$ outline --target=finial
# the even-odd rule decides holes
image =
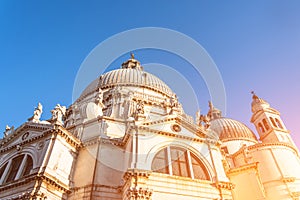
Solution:
[[[131,59],[134,59],[134,54],[132,52],[130,53]]]

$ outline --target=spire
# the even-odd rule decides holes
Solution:
[[[268,102],[267,102],[263,99],[258,97],[254,91],[251,91],[252,96],[252,100],[251,107],[252,113],[256,113],[257,111],[262,110],[268,108],[270,108],[270,106]]]
[[[123,64],[122,62],[122,67],[120,68],[125,69],[134,69],[143,70],[143,67],[141,66],[139,61],[135,59],[135,55],[131,52],[130,55],[131,58],[126,61]]]

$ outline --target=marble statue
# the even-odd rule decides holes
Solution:
[[[41,115],[43,111],[43,107],[41,103],[38,103],[38,105],[35,109],[32,118],[31,116],[28,120],[35,123],[39,123],[40,121]]]
[[[57,104],[53,110],[51,110],[52,116],[51,121],[55,123],[56,124],[63,124],[63,117],[65,116],[66,112],[66,107],[64,106],[59,105],[61,104]]]

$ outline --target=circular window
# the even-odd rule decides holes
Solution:
[[[181,127],[177,124],[173,124],[171,127],[172,131],[176,132],[180,132],[181,131]]]

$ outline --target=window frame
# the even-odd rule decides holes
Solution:
[[[176,146],[168,146],[163,148],[158,151],[157,152],[153,158],[151,166],[151,169],[153,172],[167,174],[172,176],[176,176],[198,180],[205,180],[210,181],[211,179],[210,174],[207,168],[201,158],[200,158],[194,153],[188,149]],[[164,157],[165,161],[167,164],[166,168],[168,168],[168,172],[163,172],[160,170],[155,169],[154,164],[156,162],[157,156],[161,154],[161,152],[167,152],[163,154],[166,156]],[[195,176],[194,171],[194,167],[196,166],[200,167],[197,169],[201,169],[201,175],[197,174]],[[174,166],[177,165],[179,171],[174,171]],[[177,158],[176,155],[174,158],[174,152],[178,153],[177,154]],[[184,170],[182,169],[184,166]],[[159,159],[161,159],[160,156]]]
[[[26,154],[21,154],[15,155],[8,160],[4,162],[0,169],[4,171],[3,172],[1,175],[0,180],[0,185],[12,182],[21,178],[25,176],[30,175],[34,165],[33,157],[31,155],[24,153]]]

